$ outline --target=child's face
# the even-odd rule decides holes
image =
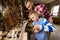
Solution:
[[[29,10],[33,9],[32,8],[33,3],[32,3],[28,1],[26,4],[26,8]]]
[[[30,15],[30,19],[31,19],[35,22],[37,22],[39,18],[38,15],[34,14],[32,14]]]

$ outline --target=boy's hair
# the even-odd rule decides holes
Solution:
[[[37,11],[31,11],[33,12],[29,12],[29,16],[28,16],[30,19],[30,15],[34,14],[38,15],[39,18],[42,17],[41,13],[35,12]]]

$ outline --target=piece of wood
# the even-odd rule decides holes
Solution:
[[[22,27],[21,34],[20,32],[19,40],[27,40],[27,33],[25,31],[26,26],[28,22],[29,21],[25,21]]]

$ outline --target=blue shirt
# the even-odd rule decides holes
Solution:
[[[33,22],[34,27],[36,25],[41,25],[41,31],[37,33],[35,33],[35,38],[38,40],[48,40],[48,37],[46,31],[51,32],[53,32],[54,28],[52,25],[53,24],[51,24],[44,18],[40,18],[37,22]]]

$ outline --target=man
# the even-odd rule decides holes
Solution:
[[[53,20],[51,15],[44,4],[39,4],[41,5],[34,6],[33,2],[29,0],[27,0],[26,2],[25,0],[25,4],[26,8],[30,11],[34,11],[33,10],[41,13],[43,15],[41,16],[45,18],[51,23],[53,23]]]

